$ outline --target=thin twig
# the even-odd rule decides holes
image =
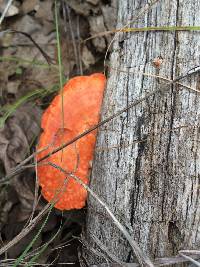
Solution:
[[[31,220],[27,226],[14,238],[7,244],[3,247],[0,250],[0,255],[4,253],[10,248],[16,244],[32,230],[35,226],[37,222],[41,220],[46,213],[50,214],[52,208],[62,196],[63,192],[64,194],[65,187],[68,181],[70,176],[73,173],[69,172],[65,171],[65,172],[67,175],[65,179],[64,180],[63,184],[58,190],[57,189],[53,198],[35,218]],[[77,165],[78,163],[78,157],[77,159]],[[32,239],[31,243],[33,241]],[[25,252],[24,250],[23,254]],[[20,261],[21,262],[22,258]],[[44,223],[43,225],[45,225]],[[41,232],[41,229],[40,230]],[[19,258],[18,259],[19,261]]]
[[[1,255],[7,251],[8,249],[12,247],[16,244],[32,230],[36,225],[43,217],[48,211],[51,206],[51,203],[48,203],[40,213],[31,221],[30,221],[29,225],[25,228],[14,238],[4,246],[5,247],[0,248],[0,255]]]
[[[184,78],[193,74],[194,73],[199,72],[200,66],[190,69],[186,74],[180,76],[175,79],[177,85],[181,86],[185,88],[194,92],[200,93],[200,90],[197,89],[192,87],[179,82],[178,81]],[[128,67],[129,71],[128,72],[130,74],[139,74],[144,76],[151,77],[163,80],[164,81],[169,83],[170,85],[172,82],[172,80],[166,77],[149,73],[136,71],[130,71],[131,67]],[[125,70],[108,66],[109,69],[115,70],[119,72],[127,73],[127,71],[128,70]],[[194,71],[193,73],[192,70]],[[198,70],[196,71],[193,70]]]
[[[78,46],[78,55],[79,61],[80,75],[83,75],[83,69],[82,62],[81,53],[81,49],[80,34],[80,18],[78,14],[77,19],[77,30]]]
[[[36,226],[37,222],[41,220],[45,214],[46,214],[51,211],[52,205],[56,205],[55,204],[60,198],[65,189],[65,185],[66,185],[69,179],[69,174],[72,174],[66,171],[67,175],[62,186],[56,191],[54,196],[53,198],[35,218],[31,220],[27,226],[15,237],[7,244],[3,247],[0,250],[0,255],[4,253],[10,248],[14,246],[16,244],[24,237]]]
[[[108,122],[117,117],[128,110],[129,109],[141,103],[145,100],[157,93],[158,93],[163,90],[162,89],[158,89],[146,95],[146,96],[141,98],[141,99],[135,101],[125,108],[119,111],[113,115],[102,121],[96,125],[92,127],[80,134],[75,137],[69,141],[65,143],[53,150],[49,153],[37,161],[38,163],[46,159],[50,156],[54,154],[68,146],[72,144],[81,138],[88,134],[97,129]],[[14,176],[22,172],[24,168],[23,165],[24,165],[32,159],[36,155],[40,153],[36,152],[23,161],[15,168],[8,174],[0,180],[0,183],[3,183],[7,181]]]
[[[190,257],[183,254],[184,253],[179,253],[182,257],[193,263],[195,265],[199,267],[200,267],[200,263]]]
[[[57,56],[59,68],[59,83],[61,91],[61,108],[62,128],[64,131],[64,120],[65,116],[64,111],[64,96],[63,79],[63,71],[62,60],[61,49],[60,36],[58,20],[57,2],[57,0],[55,0],[54,5],[55,22],[56,30],[57,49]],[[61,157],[62,159],[62,154]]]
[[[180,256],[171,256],[173,257],[169,257],[157,258],[155,260],[155,264],[157,267],[160,266],[167,266],[171,265],[184,263],[189,262],[189,260]],[[127,263],[123,262],[121,265],[117,263],[111,262],[109,262],[109,267],[139,267],[141,266],[137,263]],[[6,259],[2,260],[1,261],[0,267],[6,267],[11,266],[8,264],[14,264],[12,263],[16,260],[14,259]],[[108,267],[108,262],[100,264],[92,265],[89,267]],[[47,264],[38,263],[34,263],[31,265],[36,266],[42,266],[46,267],[47,265]],[[70,264],[68,265],[75,264],[76,263],[57,263],[57,265],[65,265]],[[22,260],[21,265],[25,265],[28,263]],[[193,255],[192,258],[196,259],[195,255],[194,257]],[[52,265],[48,265],[49,266],[51,266]],[[94,250],[93,252],[95,253]]]
[[[55,64],[54,60],[41,48],[37,42],[33,39],[31,35],[27,33],[22,31],[18,31],[13,29],[10,29],[5,32],[7,32],[19,34],[21,34],[25,36],[30,39],[30,40],[36,47],[40,52],[46,60],[49,65],[51,64]]]
[[[186,254],[184,253],[196,255],[200,255],[200,250],[180,250],[179,253]]]
[[[121,262],[117,257],[117,256],[110,252],[106,246],[94,235],[92,234],[90,235],[91,237],[97,245],[103,252],[107,254],[110,259],[113,259],[111,260],[120,264],[122,264],[122,260]]]
[[[140,10],[140,12],[132,19],[127,23],[120,29],[119,29],[117,33],[119,33],[123,31],[123,29],[124,29],[129,25],[141,17],[141,15],[142,15],[152,8],[154,4],[155,4],[160,0],[153,0],[150,4],[146,4],[144,8]],[[110,42],[107,48],[104,59],[104,72],[105,74],[106,61],[109,50],[112,44],[116,38],[117,38],[118,34],[115,34],[115,35],[111,41]]]
[[[35,169],[35,186],[34,199],[32,211],[30,218],[30,222],[33,218],[34,214],[35,213],[38,202],[39,184],[38,178],[37,167],[37,159],[35,158],[34,160],[36,168]]]
[[[167,129],[163,128],[160,132],[156,133],[151,132],[147,138],[140,139],[136,139],[131,142],[127,143],[117,144],[110,147],[96,147],[95,151],[98,153],[98,152],[111,150],[112,149],[116,149],[120,147],[122,149],[124,149],[134,144],[143,143],[143,142],[147,142],[149,137],[151,137],[149,138],[157,136],[160,134],[170,132],[174,132],[181,129],[189,128],[194,129],[200,127],[197,125],[180,125],[182,126],[178,126],[171,129]],[[36,164],[37,163],[26,165],[21,167],[22,169],[22,171],[26,169],[33,168],[38,168],[35,166],[40,166],[45,164],[41,162]],[[79,160],[77,157],[77,162],[79,162]],[[76,172],[75,170],[74,172]],[[1,186],[1,182],[0,184]],[[77,164],[76,165],[77,167]]]
[[[102,121],[96,125],[90,128],[84,132],[72,139],[70,141],[63,144],[59,147],[53,150],[39,160],[38,159],[38,163],[46,159],[53,154],[54,154],[66,147],[72,144],[81,138],[95,130],[117,117],[128,110],[136,106],[146,100],[150,97],[156,94],[165,90],[167,90],[169,85],[177,83],[180,79],[180,77],[177,77],[177,78],[173,80],[168,80],[170,79],[158,76],[156,77],[159,78],[170,81],[170,82],[161,88],[157,89],[150,93],[148,93],[143,97],[133,102],[129,105],[106,119]],[[25,169],[27,168],[23,166],[30,161],[32,159],[38,154],[48,148],[50,146],[48,146],[34,153],[24,160],[18,165],[8,174],[0,180],[0,183],[4,183],[14,176],[20,173]],[[189,89],[191,89],[196,92],[197,91],[193,88],[189,87]],[[181,85],[187,88],[187,86],[182,84]],[[187,74],[190,75],[194,73],[192,73]]]
[[[161,91],[161,89],[156,89],[156,90],[150,93],[146,94],[147,95],[135,101],[123,109],[117,112],[113,115],[87,130],[81,134],[77,136],[71,140],[65,143],[59,147],[55,149],[48,154],[44,156],[38,160],[38,163],[48,158],[49,156],[54,154],[66,147],[72,144],[81,138],[88,134],[97,129],[103,125],[117,117],[128,110],[139,104],[148,99],[155,94]]]
[[[37,173],[37,162],[35,157],[34,161],[35,163],[34,165],[36,166],[35,171],[35,176],[36,178],[35,185],[34,200],[31,214],[29,218],[23,228],[22,231],[28,226],[33,219],[36,208],[39,201],[40,197],[38,198],[39,187],[39,183]]]
[[[83,43],[95,38],[97,38],[111,34],[117,33],[120,32],[124,33],[133,32],[138,32],[163,31],[198,31],[200,30],[200,26],[159,26],[161,27],[157,26],[148,27],[149,26],[145,27],[127,28],[119,29],[115,29],[102,32],[95,34],[87,38],[82,41]]]
[[[0,25],[1,25],[4,19],[6,14],[10,7],[13,1],[14,0],[9,0],[7,3],[7,4],[0,18]]]
[[[112,219],[114,223],[123,234],[128,241],[134,252],[141,266],[145,266],[144,264],[146,264],[146,266],[153,267],[154,266],[150,259],[145,255],[139,247],[137,243],[135,242],[126,229],[118,220],[107,205],[102,201],[94,191],[90,189],[90,187],[85,184],[80,178],[73,174],[70,174],[61,167],[53,163],[49,162],[48,163],[49,165],[55,168],[68,175],[74,179],[88,191],[100,204],[102,206],[103,206]]]
[[[64,3],[65,7],[67,11],[68,20],[69,22],[69,26],[72,42],[74,52],[75,60],[77,67],[79,67],[79,63],[78,56],[77,48],[76,44],[75,37],[72,25],[70,10],[68,5],[66,4],[68,3]],[[80,73],[80,70],[77,71]]]
[[[106,256],[104,255],[106,254],[104,254],[96,249],[92,247],[87,247],[87,250],[94,255],[98,256],[100,258],[104,258],[105,262],[106,260],[106,265],[104,266],[109,267],[110,267],[109,261],[108,260]],[[80,263],[80,260],[79,261]]]

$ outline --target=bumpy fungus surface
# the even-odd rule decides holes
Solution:
[[[65,85],[63,90],[64,126],[64,130],[62,127],[62,98],[61,93],[54,98],[54,99],[43,115],[41,125],[43,129],[39,142],[38,150],[43,148],[49,145],[49,148],[38,154],[38,160],[65,142],[69,141],[78,135],[82,133],[99,122],[100,111],[102,102],[106,79],[104,75],[99,73],[88,76],[79,76],[72,79]],[[55,198],[55,195],[58,195],[58,200],[55,207],[61,210],[79,209],[85,206],[85,202],[87,197],[87,191],[71,177],[65,185],[66,174],[65,174],[49,165],[42,164],[41,166],[38,166],[38,173],[39,183],[42,188],[42,194],[47,201],[50,201]],[[72,172],[81,179],[84,183],[88,184],[88,178],[90,166],[92,160],[96,138],[96,131],[94,131],[58,152],[52,155],[47,159],[41,162],[42,163],[52,162],[66,170],[68,172]]]

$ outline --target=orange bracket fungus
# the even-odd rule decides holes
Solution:
[[[43,128],[43,132],[40,137],[38,148],[39,150],[48,146],[49,147],[37,155],[37,160],[42,159],[45,155],[49,154],[56,148],[69,141],[98,123],[99,121],[101,107],[106,79],[104,75],[100,73],[96,73],[89,76],[80,76],[73,78],[67,82],[63,89],[63,93],[56,96],[50,105],[43,114],[41,126]],[[59,169],[54,168],[47,163],[50,162],[65,169],[68,173],[72,173],[80,178],[87,185],[89,181],[89,174],[90,164],[93,158],[93,154],[95,145],[97,131],[95,130],[79,139],[74,143],[51,155],[37,166],[38,172],[39,183],[42,188],[42,194],[47,201],[51,201],[55,199],[56,193],[58,200],[54,206],[61,210],[79,209],[85,206],[87,195],[87,191],[71,177],[66,178],[66,174],[62,173]]]

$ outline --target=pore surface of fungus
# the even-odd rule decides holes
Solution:
[[[106,79],[102,73],[97,73],[89,76],[80,76],[73,78],[67,82],[63,89],[63,93],[56,96],[50,105],[43,114],[41,126],[43,130],[39,140],[38,150],[48,146],[44,151],[38,154],[37,159],[40,159],[62,144],[71,140],[99,122],[99,118],[105,85]],[[84,183],[88,184],[89,180],[88,178],[91,160],[92,162],[96,138],[96,131],[92,131],[72,144],[68,146],[44,160],[37,166],[39,183],[42,188],[42,194],[47,201],[54,200],[57,193],[59,199],[54,206],[61,210],[79,209],[85,206],[85,202],[87,197],[87,191],[71,177],[66,178],[66,174],[64,174],[59,170],[47,164],[49,161],[61,167],[67,171],[79,177]],[[63,107],[64,114],[62,114],[62,101]]]

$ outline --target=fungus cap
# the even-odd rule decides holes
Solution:
[[[40,137],[39,141],[38,150],[39,150],[49,145],[49,148],[38,154],[37,159],[39,160],[64,143],[69,141],[98,123],[99,121],[101,107],[106,79],[104,75],[100,73],[96,73],[89,76],[80,76],[70,79],[64,87],[63,90],[63,94],[60,94],[55,97],[49,107],[47,108],[42,117],[41,127],[43,128],[43,132]],[[42,188],[42,194],[47,201],[52,201],[55,197],[57,192],[60,190],[58,200],[55,205],[55,207],[61,210],[79,209],[85,206],[85,204],[87,197],[87,191],[78,183],[73,178],[69,177],[65,185],[66,174],[65,174],[49,165],[45,164],[49,161],[57,165],[79,177],[87,185],[89,181],[89,176],[90,163],[93,158],[93,154],[96,140],[96,131],[92,131],[72,144],[68,146],[44,160],[37,166],[39,183]],[[62,96],[63,98],[64,121],[63,122],[62,109]]]

